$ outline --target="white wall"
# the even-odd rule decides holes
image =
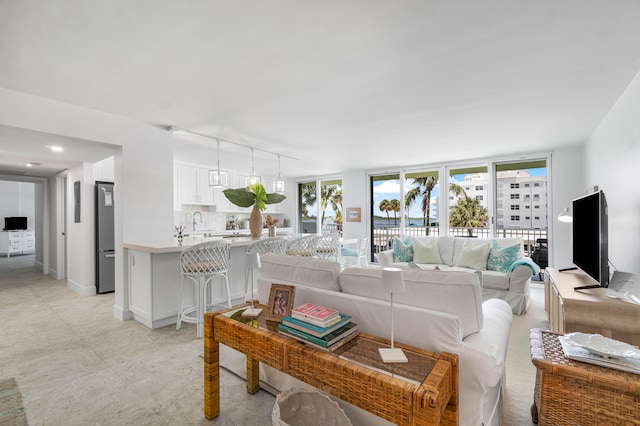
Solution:
[[[562,268],[572,267],[572,224],[560,222],[556,219],[566,206],[571,208],[573,199],[583,194],[583,146],[558,149],[552,153],[551,163],[551,204],[549,212],[550,240],[550,248],[549,267]]]
[[[0,180],[0,228],[4,226],[4,217],[13,216],[26,216],[29,229],[35,229],[35,187],[34,183]]]
[[[365,170],[351,170],[343,173],[342,178],[343,208],[343,235],[350,237],[364,237],[368,235],[370,216],[370,212],[368,211],[369,189],[367,173]],[[361,222],[348,222],[346,216],[346,208],[361,208]]]
[[[171,238],[173,229],[173,190],[173,167],[172,134],[164,129],[122,117],[68,104],[0,88],[0,124],[25,129],[82,139],[116,146],[114,155],[115,183],[120,190],[115,193],[116,215],[116,289],[114,315],[119,318],[129,318],[127,295],[128,289],[124,287],[123,241],[145,241]],[[93,266],[93,262],[85,262],[81,276],[86,277]],[[53,213],[44,217],[50,221],[55,218]],[[77,261],[71,257],[70,263]]]
[[[585,174],[583,189],[597,186],[604,191],[608,204],[609,224],[609,259],[614,267],[620,271],[640,273],[640,172],[640,80],[640,73],[632,82],[588,140],[585,149]]]

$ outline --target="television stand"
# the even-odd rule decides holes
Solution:
[[[567,268],[563,268],[558,270],[559,272],[563,272],[567,271],[576,270],[579,268],[575,267],[569,267]]]
[[[579,286],[572,288],[576,291],[582,290],[585,289],[590,289],[599,288],[602,286],[598,285],[588,285],[584,286]]]
[[[640,305],[627,302],[606,296],[606,289],[601,287],[582,292],[573,290],[574,288],[590,285],[596,283],[593,279],[580,270],[562,272],[554,268],[545,268],[545,306],[552,331],[562,334],[572,332],[597,333],[607,337],[634,345],[640,345]]]

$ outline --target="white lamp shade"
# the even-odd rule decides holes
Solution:
[[[247,253],[246,256],[246,267],[248,268],[257,269],[261,268],[261,263],[259,253],[255,252],[257,253]]]
[[[565,207],[563,211],[557,216],[558,221],[563,222],[571,222],[573,221],[573,217],[571,212],[570,211],[569,207]]]
[[[381,289],[390,293],[401,293],[405,291],[405,286],[403,278],[402,270],[398,268],[383,268],[381,276]]]

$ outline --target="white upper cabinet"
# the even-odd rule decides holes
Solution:
[[[208,169],[191,166],[179,165],[178,169],[179,175],[180,203],[183,205],[215,205],[213,187],[209,187],[208,180]]]

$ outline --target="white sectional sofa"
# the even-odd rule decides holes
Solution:
[[[391,266],[403,268],[418,268],[428,270],[438,269],[442,271],[458,271],[475,272],[480,276],[483,300],[498,298],[505,300],[511,307],[514,314],[524,314],[530,304],[530,278],[541,270],[530,258],[524,256],[523,243],[522,238],[501,238],[491,239],[444,236],[419,237],[402,237],[394,239],[393,249],[377,253],[377,259],[381,266]]]
[[[459,355],[459,400],[461,425],[497,425],[501,423],[506,354],[512,319],[511,307],[504,301],[497,298],[483,302],[478,275],[460,271],[438,272],[417,270],[403,270],[406,288],[406,293],[394,295],[395,340],[434,352],[445,351]],[[350,315],[363,332],[384,337],[390,335],[388,294],[380,289],[380,268],[349,267],[342,270],[337,262],[325,260],[282,255],[268,254],[261,257],[262,265],[258,282],[258,300],[267,304],[271,284],[296,285],[294,305],[310,302],[332,307]],[[261,381],[279,391],[306,386],[296,380],[267,366],[261,366]],[[245,361],[243,354],[221,345],[221,366],[244,376]],[[355,424],[386,425],[391,423],[344,402],[338,401]]]

